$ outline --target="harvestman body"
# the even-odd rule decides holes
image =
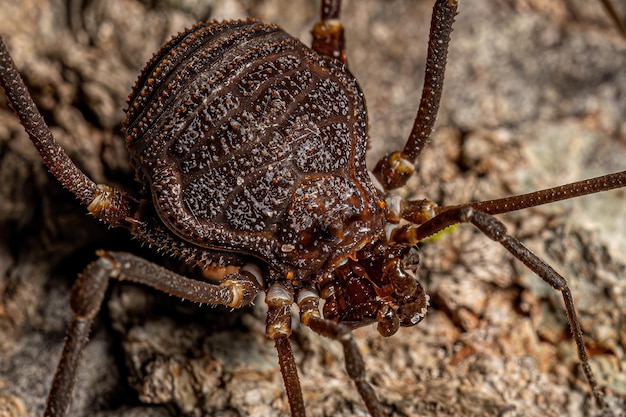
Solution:
[[[259,291],[265,291],[268,308],[266,336],[274,340],[293,416],[305,416],[304,404],[290,343],[292,303],[299,307],[301,322],[320,335],[336,340],[343,345],[347,371],[373,417],[385,414],[366,376],[363,360],[350,330],[374,322],[382,336],[392,336],[400,326],[413,326],[424,318],[429,300],[416,278],[417,258],[411,247],[455,223],[470,223],[499,243],[562,294],[583,369],[599,406],[604,400],[590,367],[570,291],[564,278],[507,233],[503,224],[491,215],[626,186],[626,171],[520,196],[456,206],[440,206],[428,200],[404,201],[391,191],[404,185],[413,173],[414,164],[431,135],[441,95],[448,43],[457,5],[455,0],[437,1],[433,13],[424,91],[414,126],[404,149],[387,154],[377,165],[371,178],[365,166],[367,135],[365,104],[357,82],[344,66],[343,30],[339,21],[339,1],[323,1],[321,21],[314,27],[313,51],[275,26],[253,20],[203,23],[175,37],[157,53],[142,72],[131,95],[125,128],[130,157],[144,190],[141,196],[130,196],[110,186],[92,183],[72,162],[53,139],[26,90],[2,42],[0,52],[1,82],[9,101],[52,174],[81,200],[93,216],[112,226],[125,228],[141,241],[208,268],[234,266],[236,272],[222,274],[219,286],[197,281],[175,274],[127,252],[104,252],[84,270],[72,289],[71,306],[74,316],[44,415],[67,415],[80,353],[87,341],[93,319],[100,309],[110,277],[141,283],[182,299],[237,308],[248,305]]]

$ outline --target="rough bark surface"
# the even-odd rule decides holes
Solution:
[[[419,160],[419,174],[408,185],[405,195],[450,204],[501,197],[626,169],[626,45],[597,2],[540,0],[462,1],[452,41],[442,105],[433,142]],[[368,367],[369,377],[390,416],[599,416],[579,367],[559,294],[471,227],[462,226],[423,246],[421,277],[433,300],[429,318],[385,340],[370,326],[355,332]],[[126,98],[144,62],[173,34],[201,19],[254,16],[283,25],[291,34],[304,40],[317,16],[317,3],[303,0],[55,1],[0,1],[0,31],[57,140],[92,179],[137,191],[120,132]],[[286,416],[288,408],[272,343],[264,338],[264,304],[240,311],[196,306],[134,286],[114,284],[87,347],[70,414],[78,416]],[[108,229],[87,216],[84,208],[49,176],[2,96],[0,100],[0,416],[41,416],[71,314],[67,301],[72,281],[100,247],[149,254],[122,232]],[[563,274],[572,288],[596,374],[607,395],[607,415],[626,415],[626,293],[624,189],[503,216],[509,230]],[[369,109],[372,164],[386,151],[398,149],[408,135],[419,99],[432,1],[407,0],[345,0],[349,65],[364,89]],[[368,414],[344,371],[341,347],[298,327],[293,337],[307,409],[311,416],[360,416]]]

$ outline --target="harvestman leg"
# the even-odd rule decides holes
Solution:
[[[458,1],[454,0],[437,0],[434,6],[431,21],[424,83],[419,106],[412,130],[403,150],[390,153],[383,157],[374,169],[374,173],[386,190],[396,189],[403,186],[414,173],[413,165],[425,147],[429,143],[440,104],[449,44],[454,20],[457,13]]]
[[[360,395],[364,401],[368,410],[372,417],[382,417],[384,414],[381,408],[380,403],[371,384],[366,379],[366,371],[365,364],[351,330],[347,326],[317,317],[312,317],[307,326],[320,335],[337,341],[341,343],[344,351],[345,368],[349,376],[355,384]]]
[[[503,246],[512,254],[553,288],[561,292],[563,298],[568,319],[577,348],[579,358],[582,364],[583,370],[599,407],[604,409],[604,398],[591,369],[588,356],[584,344],[582,330],[575,309],[571,292],[564,277],[562,276],[513,236],[509,235],[504,224],[491,215],[468,206],[461,206],[457,207],[446,208],[438,215],[420,226],[416,226],[413,230],[416,234],[411,237],[419,241],[431,236],[453,224],[464,223],[471,223],[485,235]]]
[[[107,224],[114,226],[120,226],[125,218],[132,217],[137,208],[137,203],[120,190],[103,185],[96,184],[79,169],[55,140],[32,99],[14,63],[2,38],[0,36],[0,85],[3,89],[10,105],[22,124],[39,153],[45,165],[60,183],[77,197],[83,204],[87,205],[90,213]]]
[[[237,308],[250,304],[260,289],[255,277],[249,272],[227,275],[220,285],[214,285],[184,277],[134,255],[123,252],[99,252],[99,259],[89,264],[73,285],[70,297],[70,304],[73,314],[73,319],[67,334],[62,355],[54,377],[44,417],[66,416],[69,409],[73,387],[75,382],[80,356],[87,342],[93,321],[100,309],[111,278],[142,284],[182,299],[205,304],[222,305]]]
[[[278,359],[292,417],[306,417],[306,412],[296,364],[292,348],[289,337],[284,336],[274,338],[275,347],[278,354]],[[285,317],[288,315],[290,319],[290,312],[286,312]]]
[[[359,393],[372,417],[381,417],[385,415],[383,411],[380,403],[372,386],[366,379],[366,370],[365,363],[354,338],[351,329],[344,325],[321,317],[319,309],[319,296],[314,290],[308,289],[304,289],[298,295],[298,305],[300,313],[301,323],[320,335],[337,341],[342,344],[344,352],[344,359],[347,374],[355,384]]]
[[[289,338],[291,334],[291,307],[294,301],[293,290],[286,288],[283,284],[276,282],[271,285],[266,293],[265,301],[268,307],[266,322],[266,333],[267,337],[273,340],[278,354],[278,359],[292,417],[305,417],[306,415],[299,378],[291,344]]]
[[[344,33],[344,29],[340,21],[341,0],[322,0],[321,7],[321,20],[315,24],[312,30],[312,49],[320,54],[334,58],[346,64],[345,40]]]

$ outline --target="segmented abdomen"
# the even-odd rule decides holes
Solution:
[[[149,180],[153,200],[162,219],[176,234],[192,242],[210,247],[250,252],[270,262],[279,246],[298,244],[285,223],[290,204],[293,209],[299,185],[314,180],[324,184],[331,199],[332,188],[343,194],[334,197],[358,205],[338,212],[364,211],[372,193],[364,164],[366,141],[366,118],[363,97],[352,76],[337,62],[318,55],[274,25],[249,20],[223,23],[208,22],[175,37],[150,61],[140,77],[130,98],[126,124],[128,146],[139,175]],[[366,182],[365,191],[354,184]]]

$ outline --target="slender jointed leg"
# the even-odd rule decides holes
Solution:
[[[466,204],[461,206],[468,206],[488,214],[500,214],[532,207],[580,196],[597,193],[626,186],[626,171],[622,171],[615,173],[563,185],[530,193],[498,199]]]
[[[351,331],[347,326],[317,317],[311,317],[308,322],[307,326],[317,333],[321,335],[340,342],[343,346],[346,371],[355,384],[359,393],[366,405],[369,412],[372,417],[380,417],[384,416],[382,408],[374,390],[370,383],[366,379],[366,370],[364,361]]]
[[[95,183],[82,172],[73,162],[64,150],[55,140],[30,95],[9,53],[4,41],[0,37],[0,85],[3,89],[11,107],[20,120],[31,140],[40,154],[44,163],[50,171],[66,189],[73,193],[83,204],[87,205],[91,214],[108,224],[115,226],[127,217],[131,217],[136,209],[136,203],[123,192],[117,189]]]
[[[134,255],[123,252],[101,252],[99,259],[90,264],[79,277],[72,288],[70,302],[74,317],[67,335],[61,359],[56,371],[44,416],[49,417],[67,416],[71,400],[72,391],[76,378],[80,355],[88,340],[90,330],[94,319],[101,307],[110,278],[140,283],[180,298],[196,302],[217,305],[222,305],[238,308],[251,303],[260,288],[256,278],[250,272],[244,272],[226,275],[219,286],[181,276]]]
[[[430,29],[429,42],[423,90],[416,118],[412,130],[403,150],[390,153],[381,159],[373,172],[386,190],[398,188],[406,184],[414,171],[413,165],[424,148],[430,141],[440,102],[443,89],[443,82],[452,27],[457,11],[458,2],[454,0],[437,0],[434,6]]]
[[[321,20],[312,28],[312,49],[320,54],[334,58],[345,64],[346,62],[345,42],[344,29],[340,21],[341,0],[323,0],[321,6]]]
[[[470,206],[449,208],[422,225],[416,228],[414,238],[421,240],[438,232],[453,224],[462,223],[471,223],[489,238],[501,244],[512,254],[553,288],[561,292],[564,302],[567,316],[584,372],[597,403],[600,408],[604,407],[603,394],[599,387],[591,369],[587,352],[584,345],[582,329],[576,313],[571,292],[564,277],[562,276],[525,246],[519,240],[508,234],[504,224],[491,215],[474,209]]]
[[[79,359],[83,349],[87,343],[93,320],[100,309],[104,298],[110,277],[114,274],[114,265],[109,259],[103,257],[87,266],[74,284],[71,292],[70,303],[73,314],[73,319],[70,327],[67,332],[63,352],[54,377],[45,412],[44,417],[66,416],[71,402],[71,396],[77,373]]]
[[[291,413],[293,417],[305,417],[306,413],[296,365],[289,339],[291,332],[291,306],[294,300],[292,291],[285,286],[279,283],[275,283],[268,290],[266,296],[266,303],[268,306],[268,311],[266,321],[266,336],[274,341],[278,356],[280,368],[290,407]]]
[[[274,340],[280,367],[283,378],[292,417],[306,417],[306,412],[296,365],[290,341],[288,337],[278,337]]]
[[[383,410],[374,390],[370,383],[366,381],[366,370],[364,361],[352,334],[351,329],[344,325],[321,317],[319,309],[319,296],[315,290],[311,289],[304,289],[298,293],[298,305],[300,312],[301,323],[321,335],[340,342],[343,346],[346,370],[349,376],[354,382],[371,416],[374,417],[384,416]]]

